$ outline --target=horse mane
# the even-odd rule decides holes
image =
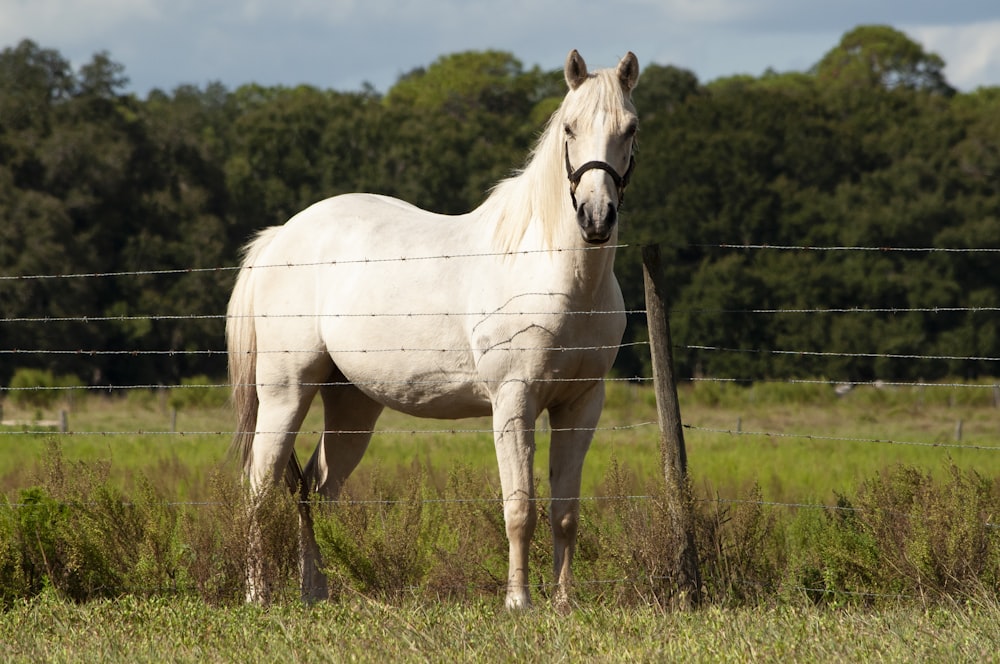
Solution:
[[[589,123],[581,131],[588,129],[591,121],[601,112],[615,114],[610,120],[615,130],[622,131],[627,121],[626,109],[635,111],[614,69],[602,69],[591,73],[587,82],[569,93],[548,121],[523,168],[512,176],[497,183],[479,209],[479,214],[494,227],[493,246],[497,252],[508,253],[516,251],[530,227],[537,224],[541,233],[542,246],[546,249],[554,248],[557,228],[570,206],[564,154],[564,125],[569,117]]]

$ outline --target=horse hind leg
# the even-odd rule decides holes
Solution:
[[[323,356],[327,366],[315,361],[301,365],[289,365],[270,354],[259,354],[256,376],[258,403],[256,430],[252,443],[247,471],[252,495],[250,551],[247,580],[247,600],[266,604],[271,598],[271,586],[276,573],[274,556],[266,542],[267,538],[261,527],[259,501],[287,476],[293,460],[295,439],[318,388],[317,384],[329,371],[329,359]]]
[[[324,407],[324,431],[305,469],[304,474],[307,491],[314,490],[327,500],[336,499],[349,476],[361,460],[369,444],[375,424],[383,409],[382,405],[368,397],[354,386],[347,383],[338,371],[320,391]],[[308,601],[325,598],[328,594],[327,580],[322,572],[322,562],[315,536],[314,526],[307,504],[301,522],[300,538],[302,595]]]

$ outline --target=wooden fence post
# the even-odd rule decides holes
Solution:
[[[680,597],[680,604],[686,608],[699,604],[701,599],[697,549],[695,544],[693,506],[687,475],[687,460],[673,365],[672,345],[668,320],[660,250],[659,245],[644,245],[642,249],[643,268],[646,308],[655,393],[660,430],[660,446],[672,540],[679,543],[673,563],[672,575],[676,581]]]

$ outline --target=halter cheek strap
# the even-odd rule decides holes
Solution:
[[[609,174],[617,188],[619,208],[624,202],[624,192],[629,183],[635,164],[634,154],[630,155],[629,165],[624,175],[620,175],[609,163],[601,161],[589,161],[574,170],[571,164],[568,154],[568,142],[564,146],[565,163],[570,184],[569,188],[574,211],[579,207],[574,194],[583,175],[590,170],[602,170]]]

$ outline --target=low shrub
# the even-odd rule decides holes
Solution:
[[[55,375],[50,370],[23,368],[19,368],[14,372],[9,384],[10,390],[7,397],[16,407],[46,409],[61,401],[71,401],[79,390],[72,388],[82,388],[83,384],[81,380],[74,375]]]
[[[168,404],[173,408],[180,410],[191,408],[221,408],[227,404],[230,396],[230,391],[228,387],[223,385],[223,381],[214,381],[203,374],[188,378],[183,378],[179,387],[170,388],[170,394],[168,398]]]
[[[841,495],[835,508],[823,512],[801,512],[793,523],[788,548],[795,554],[788,579],[815,601],[874,602],[883,596],[933,598],[972,596],[985,589],[992,594],[1000,593],[1000,534],[991,520],[1000,508],[1000,496],[995,483],[950,464],[946,482],[936,481],[930,473],[906,465],[892,468],[863,483],[854,502]]]
[[[506,538],[501,501],[473,477],[472,470],[462,468],[452,471],[443,487],[426,481],[426,472],[417,464],[404,481],[389,481],[377,471],[361,487],[356,482],[338,501],[314,506],[317,541],[330,583],[331,595],[358,592],[386,598],[394,598],[427,592],[434,596],[463,597],[485,593],[494,594],[504,587],[506,576]]]
[[[888,601],[952,601],[956,598],[1000,597],[1000,533],[994,521],[1000,510],[1000,485],[950,465],[944,480],[912,467],[899,466],[875,475],[832,507],[769,505],[755,486],[738,500],[692,499],[704,601],[716,605],[756,605],[778,601],[875,605]],[[180,503],[142,477],[135,478],[128,492],[108,480],[110,463],[67,463],[57,445],[51,444],[35,485],[0,503],[0,608],[49,590],[74,601],[122,596],[196,595],[213,604],[240,604],[246,596],[251,533],[259,537],[271,602],[298,600],[298,504],[282,484],[251,501],[248,487],[230,472],[216,471],[192,502]],[[506,583],[508,543],[496,483],[482,480],[484,471],[461,467],[439,476],[417,463],[392,474],[368,470],[352,479],[341,500],[311,506],[333,598],[359,594],[392,601],[410,597],[500,600]],[[575,561],[576,601],[669,607],[677,597],[672,568],[680,545],[670,526],[672,507],[659,483],[640,482],[614,463],[598,500],[583,500]],[[530,549],[535,600],[553,597],[551,534],[545,495],[537,503],[538,527]]]

